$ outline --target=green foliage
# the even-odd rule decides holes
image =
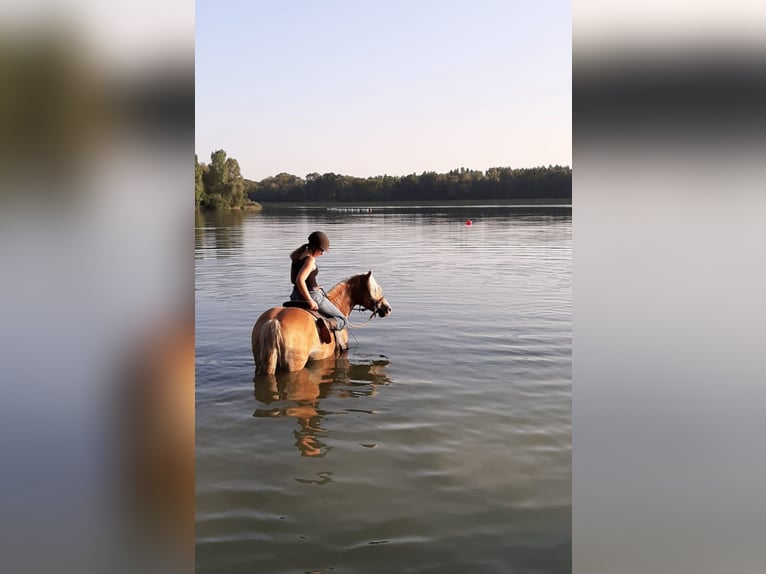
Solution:
[[[198,164],[195,155],[195,203],[199,208],[212,210],[227,209],[238,209],[246,206],[247,200],[245,192],[245,181],[242,176],[238,162],[233,158],[228,158],[225,150],[218,150],[211,153],[210,165]]]
[[[197,155],[195,153],[195,207],[199,207],[204,196],[203,169],[202,165],[198,163]]]
[[[305,180],[285,172],[258,182],[247,181],[247,198],[260,202],[288,202],[409,201],[433,201],[511,199],[572,199],[572,169],[566,166],[541,167],[515,169],[508,167],[492,167],[484,172],[461,167],[444,174],[432,172],[415,173],[400,177],[387,175],[371,177],[365,179],[331,173],[320,174],[314,173],[308,174]]]
[[[195,155],[195,204],[202,209],[225,209],[254,208],[256,203],[271,202],[308,203],[315,202],[351,202],[486,200],[525,199],[553,199],[572,200],[572,169],[567,166],[554,166],[529,168],[491,167],[484,172],[461,167],[442,174],[431,171],[403,176],[384,175],[366,178],[360,178],[332,173],[309,173],[304,179],[288,173],[282,173],[257,181],[243,179],[237,159],[227,157],[225,150],[217,150],[211,154],[209,165],[199,164]]]

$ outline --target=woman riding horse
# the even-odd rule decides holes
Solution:
[[[336,345],[332,342],[326,342],[320,338],[316,323],[316,318],[306,310],[290,306],[269,308],[257,320],[252,333],[252,347],[256,368],[256,375],[272,375],[278,371],[296,371],[304,368],[308,362],[327,358],[336,354]],[[338,310],[344,319],[352,309],[360,306],[371,312],[373,316],[386,317],[391,313],[392,309],[371,271],[353,276],[336,284],[326,295],[327,300]],[[336,333],[345,343],[347,331],[343,330]]]
[[[314,231],[308,237],[308,243],[302,245],[291,253],[291,282],[294,286],[289,300],[306,302],[310,310],[317,310],[323,315],[327,317],[326,325],[320,321],[320,329],[328,327],[335,331],[341,331],[347,326],[347,318],[327,297],[325,292],[317,283],[318,266],[315,260],[331,248],[328,236],[320,231]],[[329,341],[329,332],[326,337]]]

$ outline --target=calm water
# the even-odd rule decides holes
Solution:
[[[376,209],[371,213],[305,209],[198,218],[196,234],[197,440],[197,567],[200,572],[294,573],[571,572],[571,208],[476,207],[472,208]],[[393,308],[392,316],[351,331],[349,355],[279,378],[276,388],[255,379],[250,343],[251,329],[260,312],[287,299],[290,291],[288,253],[317,228],[331,236],[332,250],[319,260],[320,282],[326,289],[347,276],[372,269]],[[352,311],[353,323],[363,323],[368,315]]]

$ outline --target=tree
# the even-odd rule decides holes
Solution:
[[[218,150],[211,153],[209,168],[204,181],[207,195],[218,194],[223,195],[223,188],[227,181],[226,151],[222,150]]]
[[[239,165],[236,159],[229,158],[225,160],[224,169],[226,179],[224,185],[224,198],[226,198],[230,207],[242,207],[245,201],[244,186],[244,181],[241,175]]]
[[[195,204],[204,209],[226,209],[243,207],[249,202],[287,202],[300,203],[348,201],[453,200],[519,199],[572,199],[572,169],[567,166],[552,165],[531,168],[491,167],[486,172],[460,167],[445,173],[426,171],[419,175],[393,176],[386,175],[360,178],[330,172],[322,174],[311,172],[303,178],[287,173],[282,173],[257,181],[243,179],[238,161],[234,158],[229,158],[223,149],[211,153],[209,165],[199,164],[195,155]]]
[[[203,208],[211,209],[239,208],[244,206],[247,200],[245,192],[245,181],[241,174],[240,166],[235,158],[227,158],[226,151],[222,149],[212,152],[210,164],[206,166],[202,165],[199,177],[202,185],[202,192],[199,196],[198,205]],[[195,180],[195,199],[198,195],[197,183]]]
[[[204,197],[203,169],[202,165],[198,163],[198,159],[195,153],[195,207],[199,207]]]

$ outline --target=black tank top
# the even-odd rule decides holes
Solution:
[[[291,268],[291,282],[294,286],[296,282],[297,276],[305,263],[306,259],[297,259],[292,261]],[[306,285],[309,291],[315,290],[317,287],[316,277],[318,273],[318,266],[315,266],[315,269],[310,272],[306,279]]]

